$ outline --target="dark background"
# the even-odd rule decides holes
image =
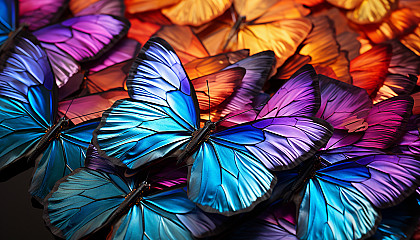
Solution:
[[[33,170],[32,168],[12,178],[5,182],[0,182],[0,239],[11,240],[15,240],[40,239],[45,240],[54,239],[53,236],[45,226],[42,216],[42,209],[33,208],[31,202],[30,194],[28,193],[29,185]]]

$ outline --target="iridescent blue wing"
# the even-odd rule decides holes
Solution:
[[[74,170],[83,166],[85,161],[87,148],[91,140],[93,131],[98,125],[100,121],[95,121],[93,122],[89,122],[83,123],[62,132],[59,138],[53,141],[45,151],[41,159],[36,164],[29,191],[31,195],[41,202],[52,189],[57,181],[70,173]]]
[[[203,143],[190,161],[194,162],[190,172],[189,189],[189,198],[208,212],[215,212],[230,215],[243,211],[248,211],[261,201],[268,198],[275,183],[275,178],[268,169],[282,170],[292,168],[310,156],[328,140],[332,133],[330,126],[322,120],[306,117],[281,117],[259,120],[251,123],[229,128],[223,131],[212,134],[208,142]]]
[[[388,208],[382,210],[382,219],[375,234],[370,239],[385,240],[391,240],[410,239],[415,230],[417,226],[420,215],[420,207],[417,202],[415,196],[411,196],[394,207]]]
[[[136,205],[130,210],[128,214],[121,219],[121,223],[114,226],[114,231],[109,235],[116,239],[134,239],[140,236],[143,239],[193,239],[191,233],[182,223],[177,216],[187,214],[197,207],[194,204],[188,200],[186,192],[182,189],[178,189],[174,190],[171,190],[158,194],[146,197],[144,197],[140,204]]]
[[[56,185],[45,201],[44,219],[54,234],[67,239],[79,239],[88,236],[98,230],[118,208],[125,198],[135,187],[132,182],[112,174],[92,170],[84,168],[80,168],[64,178]],[[113,239],[131,239],[135,238],[148,239],[193,239],[192,235],[176,216],[190,213],[196,206],[187,199],[186,192],[182,189],[175,189],[143,197],[139,202],[128,209],[121,217],[111,224],[108,236]]]
[[[380,214],[368,200],[358,190],[351,186],[343,187],[327,180],[316,178],[309,181],[303,193],[303,198],[299,210],[297,232],[298,239],[359,239],[365,236],[373,233],[375,227],[380,220]]]
[[[198,129],[199,125],[199,108],[194,89],[178,57],[173,49],[167,42],[160,38],[152,38],[146,43],[132,67],[127,82],[128,91],[131,98],[152,104],[158,106],[169,108],[177,117],[184,121],[187,126],[192,130]]]
[[[43,136],[45,132],[53,123],[55,111],[54,109],[53,82],[53,77],[46,54],[36,42],[34,38],[26,35],[22,35],[15,38],[16,47],[12,48],[0,76],[0,145],[2,146],[0,150],[0,168],[2,170],[10,164],[17,161],[27,152],[36,145],[37,141]]]
[[[173,49],[163,39],[155,38],[148,41],[141,51],[131,70],[127,83],[129,94],[133,100],[125,100],[117,101],[103,116],[101,124],[95,132],[92,141],[102,156],[114,159],[116,164],[124,164],[131,168],[136,168],[155,159],[163,157],[188,142],[193,132],[198,129],[199,119],[198,103],[192,86],[180,62]]]
[[[18,22],[17,19],[18,15],[17,0],[1,0],[0,3],[0,47],[8,38],[10,33],[14,31],[17,27]]]
[[[125,100],[119,100],[108,110],[104,113],[100,124],[93,134],[92,142],[102,156],[109,159],[118,165],[124,165],[133,169],[167,155],[173,150],[186,144],[191,137],[192,132],[189,125],[184,122],[169,108],[157,106],[146,102],[127,99]]]

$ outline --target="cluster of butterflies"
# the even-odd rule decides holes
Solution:
[[[196,239],[409,239],[414,233],[420,217],[420,102],[419,12],[411,1],[397,1],[279,0],[258,1],[230,0],[119,1],[115,0],[27,1],[0,0],[0,178],[3,182],[30,168],[34,168],[29,190],[36,206],[44,208],[44,222],[56,237],[68,239]]]

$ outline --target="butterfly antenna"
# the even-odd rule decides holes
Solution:
[[[216,124],[223,121],[227,120],[234,117],[245,113],[253,110],[257,110],[260,107],[266,104],[264,103],[261,104],[254,108],[246,110],[237,114],[231,116],[227,116],[223,118],[216,122]],[[278,107],[276,107],[272,110],[274,110]]]
[[[86,114],[71,118],[68,119],[70,120],[74,119],[79,118],[90,115],[97,113],[103,112],[106,110],[102,110],[94,112],[93,112]]]
[[[74,98],[73,98],[70,103],[65,113],[64,112],[64,117],[68,118],[66,117],[68,116],[66,116],[68,111],[69,111],[70,108],[74,100]]]
[[[208,79],[206,79],[206,81],[208,92],[209,106],[209,121],[211,121],[211,117],[210,119],[211,114],[210,103],[211,103],[210,99],[210,95],[209,86]]]

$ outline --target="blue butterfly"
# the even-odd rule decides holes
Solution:
[[[230,215],[252,209],[257,203],[268,198],[277,180],[270,170],[281,170],[291,168],[307,158],[324,144],[332,134],[332,128],[324,121],[316,118],[291,116],[266,118],[228,128],[215,132],[218,122],[207,122],[203,128],[199,127],[199,109],[194,90],[175,52],[167,42],[159,38],[153,38],[146,43],[132,67],[127,82],[130,99],[119,100],[108,110],[104,113],[100,124],[93,134],[92,142],[102,156],[111,160],[116,164],[134,169],[149,164],[158,159],[170,156],[176,156],[179,162],[190,164],[188,182],[188,198],[206,211]]]
[[[283,192],[283,198],[294,200],[298,208],[298,217],[296,234],[299,239],[358,239],[369,236],[374,233],[381,219],[381,213],[378,208],[385,208],[393,206],[399,203],[412,193],[420,184],[420,162],[415,156],[400,154],[386,154],[374,149],[370,149],[349,146],[349,147],[335,149],[327,154],[322,154],[305,162],[299,167],[295,169],[278,173],[277,177],[284,181],[279,181],[275,191]]]
[[[51,231],[58,237],[69,239],[79,239],[87,237],[98,239],[106,238],[111,239],[194,239],[194,236],[202,237],[217,230],[227,218],[223,216],[212,214],[207,214],[201,211],[195,204],[188,200],[185,187],[185,168],[181,170],[174,164],[166,164],[159,168],[159,172],[152,173],[148,172],[146,178],[140,174],[134,174],[130,176],[125,176],[124,172],[120,169],[109,163],[98,155],[94,147],[89,147],[85,168],[79,168],[59,181],[52,191],[47,197],[45,202],[44,219]],[[161,178],[162,173],[168,173],[176,184],[169,186],[166,182],[166,178]]]
[[[92,121],[74,125],[69,119],[57,117],[57,89],[52,71],[45,52],[33,36],[29,33],[21,32],[14,40],[15,44],[8,53],[9,57],[1,56],[6,61],[2,63],[2,68],[0,75],[0,177],[3,181],[35,164],[35,169],[29,191],[33,197],[41,202],[52,188],[55,182],[75,169],[83,166],[86,150],[91,139],[93,130],[97,127],[99,121]]]

